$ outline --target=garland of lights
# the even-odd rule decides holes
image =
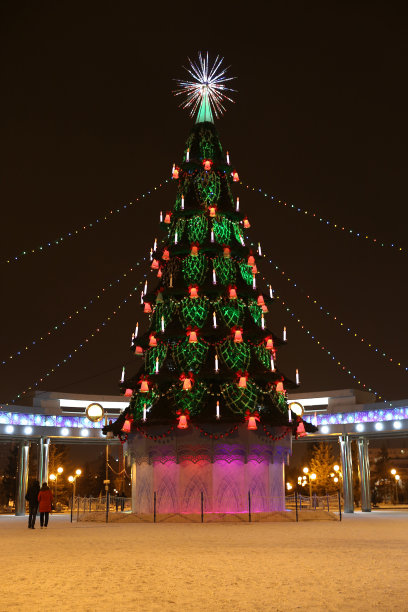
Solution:
[[[91,340],[97,336],[107,325],[119,312],[123,305],[129,302],[128,298],[126,296],[120,303],[104,320],[91,332],[87,336],[72,352],[67,355],[49,371],[42,376],[39,380],[33,383],[23,391],[17,395],[15,397],[12,401],[13,404],[29,392],[35,389],[47,378],[56,372],[61,367],[74,357],[74,355],[87,346]],[[134,289],[128,295],[128,297],[133,297],[138,294],[138,290]]]
[[[368,235],[346,227],[340,224],[320,216],[319,213],[309,211],[301,208],[293,204],[289,204],[285,201],[281,200],[276,196],[271,195],[267,193],[261,188],[256,188],[249,185],[244,185],[242,181],[238,183],[246,189],[252,191],[263,194],[263,196],[272,200],[274,204],[279,204],[301,214],[306,215],[315,219],[322,223],[326,226],[338,230],[347,232],[350,236],[367,240],[371,243],[383,247],[390,247],[394,248],[399,252],[406,253],[407,249],[393,242],[391,244]]]
[[[130,272],[134,272],[135,268],[131,267],[128,271],[122,274],[120,278],[108,284],[104,288],[100,289],[97,295],[89,299],[85,305],[79,307],[69,315],[66,315],[63,320],[54,325],[47,333],[31,341],[21,350],[17,351],[1,361],[0,365],[6,365],[9,361],[22,355],[40,342],[46,340],[55,333],[60,330],[68,324],[76,317],[88,309],[89,306],[94,304],[96,300],[101,298],[109,289],[114,287],[127,277]],[[140,262],[136,262],[135,266],[139,266],[147,258],[143,258]],[[143,281],[139,281],[138,285],[141,285]]]
[[[61,236],[57,239],[51,241],[30,250],[22,251],[18,256],[14,256],[0,262],[0,264],[7,264],[14,263],[21,260],[23,256],[40,253],[45,251],[47,247],[51,247],[58,246],[66,242],[70,238],[74,238],[83,231],[96,228],[99,224],[109,220],[115,215],[129,208],[134,205],[134,202],[127,203],[118,208],[106,212],[104,216],[95,220],[94,222],[84,225]],[[165,178],[159,185],[152,188],[145,193],[135,199],[135,202],[140,202],[142,199],[154,194],[152,193],[172,182]]]

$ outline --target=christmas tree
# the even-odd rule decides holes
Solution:
[[[165,234],[163,244],[159,246],[156,239],[151,254],[151,270],[158,280],[146,284],[141,297],[141,307],[149,319],[149,328],[146,334],[138,335],[138,326],[132,339],[132,351],[144,361],[136,375],[121,380],[121,392],[130,399],[129,406],[116,422],[104,428],[124,439],[130,431],[142,433],[154,441],[173,434],[175,429],[198,429],[202,435],[218,438],[228,437],[242,425],[250,430],[262,429],[262,435],[286,435],[294,428],[286,397],[286,390],[297,386],[278,370],[277,351],[286,341],[267,328],[266,317],[273,300],[273,289],[261,286],[257,264],[261,256],[261,247],[254,249],[249,246],[243,231],[250,228],[249,219],[233,192],[234,182],[239,181],[238,173],[229,156],[222,148],[213,120],[224,112],[228,78],[219,58],[210,69],[207,58],[200,55],[198,64],[191,63],[188,70],[193,80],[179,82],[180,88],[176,93],[186,93],[182,107],[189,108],[196,121],[187,140],[181,162],[173,166],[172,177],[177,190],[173,207],[160,213],[160,225]]]

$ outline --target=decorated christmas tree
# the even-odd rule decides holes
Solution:
[[[223,151],[213,120],[223,113],[229,79],[218,58],[210,69],[207,57],[200,56],[198,64],[190,63],[189,72],[192,80],[179,82],[178,94],[186,94],[182,106],[189,108],[196,121],[186,142],[182,160],[173,166],[172,177],[177,191],[173,205],[160,213],[160,224],[165,236],[161,245],[155,240],[151,255],[152,280],[146,283],[141,296],[141,307],[150,321],[147,333],[139,335],[137,327],[132,340],[132,350],[143,363],[134,377],[122,377],[121,390],[131,403],[118,420],[103,429],[126,439],[129,434],[155,442],[190,432],[214,440],[233,438],[239,428],[262,434],[263,438],[277,440],[290,436],[300,421],[288,409],[286,391],[296,386],[279,371],[277,351],[286,341],[286,331],[281,338],[267,327],[268,312],[273,302],[272,288],[261,284],[258,263],[261,257],[261,246],[251,248],[246,237],[250,224],[246,211],[240,208],[239,198],[234,195],[234,183],[240,179],[228,152]]]

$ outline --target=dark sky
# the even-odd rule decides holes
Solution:
[[[241,179],[301,208],[318,212],[322,217],[407,249],[406,175],[407,109],[406,88],[406,8],[403,3],[358,2],[292,3],[259,2],[222,5],[169,3],[164,10],[154,3],[61,3],[3,2],[0,23],[2,91],[1,102],[1,261],[40,246],[131,202],[169,176],[172,163],[180,159],[192,121],[173,96],[174,78],[183,76],[182,65],[200,50],[223,54],[235,79],[236,101],[217,125],[224,148],[229,150]],[[356,376],[388,400],[408,397],[406,369],[389,364],[305,299],[308,294],[357,333],[404,365],[408,365],[406,309],[406,254],[356,239],[236,186],[236,192],[252,223],[251,235],[299,287],[292,289],[268,263],[261,270],[301,320]],[[0,267],[2,277],[1,322],[1,360],[19,351],[87,303],[146,255],[158,235],[158,210],[171,208],[176,188],[172,184],[136,206],[124,210],[109,221],[63,244]],[[121,365],[129,361],[128,375],[138,366],[128,349],[134,322],[143,320],[137,297],[132,297],[97,337],[39,386],[45,390],[116,394]],[[140,266],[65,327],[1,369],[1,402],[10,400],[61,362],[104,321],[149,269]],[[268,326],[278,333],[286,322],[289,342],[279,355],[279,366],[292,378],[298,366],[304,391],[357,387],[301,329],[277,301],[268,317]]]

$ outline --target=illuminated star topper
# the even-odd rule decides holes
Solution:
[[[217,119],[225,112],[225,101],[235,102],[224,92],[233,90],[224,84],[236,77],[225,77],[228,68],[222,68],[223,57],[218,56],[210,67],[208,51],[204,57],[199,51],[198,58],[198,62],[194,62],[188,58],[189,62],[189,67],[185,68],[193,80],[185,80],[175,79],[180,87],[172,92],[176,95],[182,95],[186,96],[179,106],[190,110],[190,115],[193,117],[198,111],[196,123],[207,121],[213,122],[213,112]]]

